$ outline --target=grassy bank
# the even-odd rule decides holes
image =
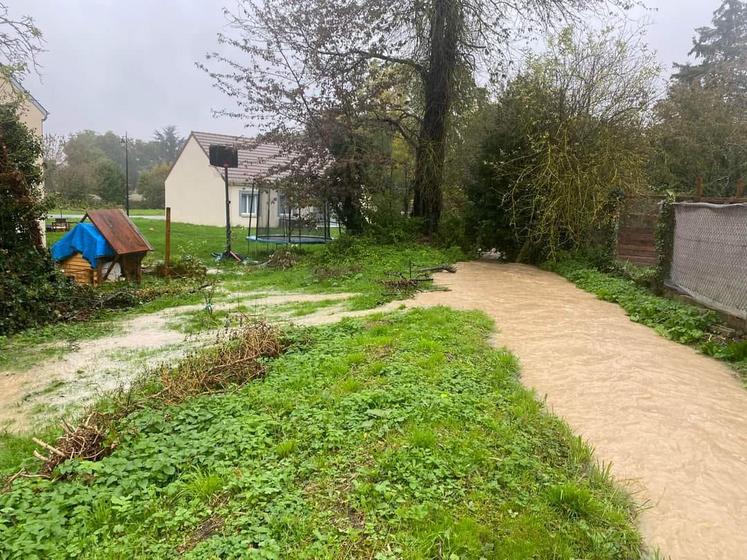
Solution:
[[[87,210],[86,208],[67,207],[63,208],[55,208],[49,212],[49,218],[52,219],[61,215],[66,216],[83,216]],[[130,208],[130,216],[165,216],[165,210],[156,208]]]
[[[211,253],[223,251],[225,244],[225,228],[178,223],[172,223],[172,255],[176,258],[183,255],[191,255],[211,264],[214,260]],[[133,218],[133,221],[155,249],[147,258],[148,261],[163,260],[165,244],[165,221],[140,218]],[[246,228],[236,228],[233,232],[233,240],[237,250],[241,251],[245,249]],[[63,236],[65,232],[51,232],[47,235],[49,247]]]
[[[372,240],[364,238],[343,237],[332,244],[301,252],[295,265],[283,271],[267,267],[250,269],[246,274],[241,271],[224,275],[223,286],[230,291],[260,291],[277,290],[316,293],[333,293],[348,292],[359,294],[349,302],[350,309],[367,309],[394,300],[409,297],[412,293],[412,288],[406,286],[393,286],[391,281],[399,279],[417,275],[418,268],[454,263],[467,257],[458,249],[445,250],[419,243],[380,244]],[[420,287],[429,288],[428,283],[422,283]]]
[[[590,451],[516,381],[516,360],[486,343],[492,326],[483,315],[437,308],[394,314],[294,332],[290,351],[268,363],[266,377],[239,389],[135,412],[118,423],[116,432],[121,441],[113,454],[99,462],[75,462],[64,465],[65,480],[18,479],[10,492],[0,494],[0,557],[90,558],[341,558],[414,559],[437,558],[637,558],[640,544],[629,502],[591,462]]]
[[[747,341],[730,340],[721,335],[717,327],[720,323],[717,314],[698,307],[657,295],[630,279],[599,271],[583,261],[569,259],[560,262],[547,264],[547,268],[567,278],[581,288],[596,295],[603,300],[619,304],[633,321],[652,327],[661,335],[671,340],[696,347],[701,352],[729,363],[747,383]]]

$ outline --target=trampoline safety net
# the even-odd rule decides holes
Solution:
[[[258,190],[256,198],[252,196],[252,203],[256,200],[257,208],[251,211],[255,218],[249,227],[249,234],[247,239],[263,243],[274,244],[311,244],[326,243],[332,239],[331,230],[332,221],[329,206],[325,200],[294,199],[279,190],[271,189]]]
[[[676,203],[675,208],[675,225],[673,255],[669,285],[707,306],[747,320],[747,204],[731,204],[719,205],[703,203]]]

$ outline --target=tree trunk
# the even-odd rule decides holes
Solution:
[[[448,123],[457,57],[457,48],[462,25],[461,12],[459,8],[459,0],[434,0],[431,22],[429,59],[424,81],[424,94],[425,108],[418,141],[414,186],[413,216],[424,218],[425,232],[430,236],[436,231],[442,210],[442,187]]]

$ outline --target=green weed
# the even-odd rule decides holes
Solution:
[[[183,494],[188,497],[204,502],[208,501],[216,495],[223,487],[225,483],[223,477],[216,472],[201,469],[187,475],[184,487]]]
[[[210,558],[506,558],[594,558],[599,560],[641,557],[641,545],[630,500],[590,463],[591,452],[517,382],[515,360],[487,344],[492,325],[484,315],[433,307],[289,332],[290,345],[283,355],[267,362],[264,378],[226,393],[205,395],[166,406],[140,407],[115,425],[120,442],[112,454],[97,462],[71,461],[58,467],[61,480],[19,479],[0,499],[0,556],[14,558]],[[447,361],[440,359],[444,348],[461,348]]]

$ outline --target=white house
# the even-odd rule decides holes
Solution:
[[[165,205],[171,208],[172,219],[176,222],[219,226],[225,224],[225,190],[223,170],[210,165],[208,155],[210,145],[232,145],[238,147],[239,167],[228,170],[229,184],[230,215],[232,225],[247,227],[256,225],[258,218],[261,226],[278,227],[280,216],[285,210],[282,198],[275,190],[252,189],[256,179],[264,179],[273,168],[288,162],[288,156],[284,155],[279,146],[242,137],[192,131],[178,156],[165,182]]]
[[[48,116],[48,111],[13,77],[6,78],[0,76],[0,98],[5,101],[14,101],[20,98],[19,119],[41,138],[43,137],[43,124]]]

